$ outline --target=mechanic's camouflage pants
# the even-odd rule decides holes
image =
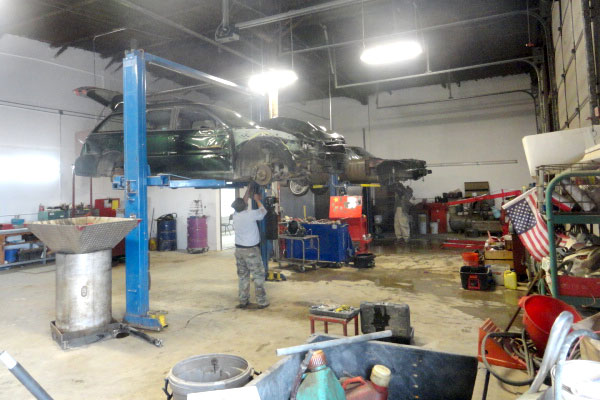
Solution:
[[[410,240],[410,222],[408,214],[402,207],[397,207],[395,212],[394,221],[394,227],[396,238],[399,239]]]
[[[265,277],[265,272],[260,252],[259,246],[251,248],[236,248],[235,253],[237,268],[237,272],[239,280],[239,304],[248,304],[250,296],[250,276],[254,282],[256,298],[257,303],[263,306],[269,304],[264,287]]]

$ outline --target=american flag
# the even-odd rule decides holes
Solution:
[[[537,209],[537,203],[535,193],[536,189],[533,188],[502,206],[507,213],[520,240],[534,258],[538,261],[549,254],[549,249],[548,232],[546,224]]]

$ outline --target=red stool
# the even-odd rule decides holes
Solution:
[[[356,314],[347,318],[338,318],[327,316],[309,314],[310,325],[311,329],[311,334],[315,334],[315,321],[324,321],[324,329],[325,333],[328,333],[328,323],[337,323],[342,324],[343,328],[343,332],[344,336],[348,336],[347,331],[347,326],[350,321],[354,320],[355,335],[359,335],[358,320],[358,311]]]

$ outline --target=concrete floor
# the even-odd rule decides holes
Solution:
[[[285,269],[288,281],[267,283],[266,289],[272,305],[265,310],[237,310],[237,281],[232,250],[195,255],[183,253],[151,253],[152,288],[150,308],[168,310],[169,328],[153,335],[164,340],[164,347],[157,348],[136,338],[115,339],[67,351],[62,351],[50,337],[49,322],[54,319],[54,267],[50,265],[0,273],[0,309],[4,315],[0,349],[5,349],[24,365],[55,399],[165,399],[161,389],[164,377],[175,363],[192,355],[219,352],[236,354],[245,358],[258,370],[265,370],[278,360],[274,349],[303,343],[310,336],[307,306],[317,303],[358,304],[362,301],[385,301],[409,304],[416,345],[430,349],[476,356],[478,328],[486,317],[491,317],[500,326],[505,326],[524,292],[499,288],[491,292],[466,291],[461,288],[458,270],[461,265],[460,252],[440,249],[425,241],[415,241],[409,246],[376,246],[376,267],[368,271],[351,268],[310,270],[303,274]],[[6,369],[0,367],[0,399],[31,399],[26,391]],[[119,320],[124,315],[124,264],[113,268],[113,316]],[[488,399],[513,399],[522,388],[501,387],[493,377]],[[480,367],[473,398],[481,399],[483,372]],[[333,325],[329,333],[341,334],[341,326]]]

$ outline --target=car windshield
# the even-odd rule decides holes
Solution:
[[[216,116],[225,124],[230,128],[244,128],[251,129],[256,128],[259,126],[253,121],[245,118],[240,114],[234,111],[219,107],[208,105],[204,105],[208,110]]]
[[[96,132],[111,132],[122,131],[124,130],[123,125],[123,113],[113,114],[109,116],[100,124],[96,130]]]

